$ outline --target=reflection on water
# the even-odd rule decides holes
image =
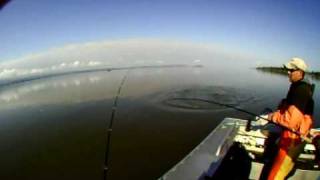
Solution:
[[[42,79],[34,81],[16,85],[2,90],[0,94],[0,103],[4,106],[0,107],[4,109],[11,108],[16,108],[20,106],[26,106],[56,104],[70,103],[77,102],[77,103],[89,101],[94,101],[104,99],[109,99],[113,97],[115,93],[115,89],[114,87],[118,85],[120,78],[124,71],[117,71],[107,74],[99,72],[93,73],[79,74],[72,76],[65,76],[61,78],[56,78]]]
[[[289,84],[286,77],[269,75],[252,70],[244,72],[215,70],[211,68],[178,67],[173,68],[131,69],[120,93],[118,105],[116,112],[110,149],[110,170],[108,175],[109,179],[154,179],[159,177],[190,151],[194,147],[226,116],[244,118],[250,118],[250,116],[228,109],[199,101],[180,100],[184,98],[200,98],[217,101],[258,113],[266,107],[274,108],[281,98],[285,97]],[[127,70],[117,70],[74,74],[37,80],[9,86],[1,89],[0,94],[0,153],[2,165],[0,175],[0,179],[102,179],[102,174],[105,149],[106,128],[109,122],[114,99],[121,81]],[[319,97],[317,92],[314,97],[318,103]],[[316,109],[316,118],[320,114]]]

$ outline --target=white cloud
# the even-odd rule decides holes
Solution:
[[[57,65],[56,67],[55,65],[51,67],[51,70],[56,70],[57,69]]]
[[[77,67],[81,64],[80,63],[79,61],[74,61],[72,64],[72,66]]]
[[[89,61],[88,66],[97,66],[101,64],[101,62],[97,61]]]
[[[3,69],[0,73],[0,78],[5,78],[9,77],[16,76],[17,72],[16,73],[16,69]]]
[[[192,62],[195,63],[200,63],[202,61],[198,59],[196,59]]]
[[[24,76],[31,74],[52,73],[66,71],[77,68],[94,68],[94,66],[117,67],[140,65],[157,65],[161,64],[165,65],[176,64],[185,64],[200,63],[200,58],[202,63],[221,64],[221,59],[226,58],[234,60],[239,60],[241,57],[231,53],[226,53],[225,49],[219,47],[211,44],[206,44],[181,42],[169,40],[143,39],[130,39],[128,40],[108,41],[81,43],[83,44],[71,44],[63,47],[50,49],[44,52],[31,54],[12,61],[7,61],[0,64],[0,80],[4,78],[14,78]]]
[[[66,62],[65,64],[64,62],[60,64],[60,67],[65,67],[66,66]]]
[[[44,70],[42,69],[31,69],[30,73],[33,74],[43,73]]]

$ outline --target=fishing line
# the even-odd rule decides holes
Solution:
[[[110,153],[111,139],[113,127],[113,125],[116,113],[119,97],[123,86],[126,80],[130,70],[136,69],[151,68],[171,68],[184,67],[182,68],[189,67],[199,67],[197,66],[179,65],[172,65],[152,66],[138,66],[132,67],[118,68],[108,69],[108,71],[115,70],[122,70],[127,69],[126,73],[123,78],[119,86],[116,97],[115,98],[111,113],[109,127],[108,125],[106,141],[105,155],[103,173],[103,179],[106,180],[109,168],[109,161]]]
[[[256,114],[240,108],[235,107],[235,106],[223,103],[217,102],[218,101],[204,99],[198,98],[172,98],[169,100],[181,100],[196,101],[200,101],[212,104],[214,104],[226,107],[231,108],[244,113],[254,116],[258,116]]]
[[[200,101],[212,104],[214,104],[226,107],[231,108],[240,112],[242,112],[256,117],[267,121],[271,123],[275,124],[300,136],[300,138],[301,138],[307,142],[310,143],[312,142],[312,139],[306,137],[302,135],[302,134],[295,130],[280,124],[272,121],[266,118],[262,117],[261,116],[246,110],[239,108],[235,107],[235,106],[223,103],[217,102],[218,101],[204,99],[198,98],[173,98],[170,100],[181,100]],[[250,129],[251,123],[251,119],[249,119],[247,124],[246,131],[249,131]]]
[[[107,179],[107,175],[109,168],[109,160],[110,150],[111,140],[112,130],[117,108],[119,97],[123,86],[126,80],[130,70],[130,68],[123,77],[118,89],[117,94],[115,98],[111,113],[110,120],[110,122],[107,130],[106,145],[105,158],[104,162],[103,175],[103,179],[105,180]]]

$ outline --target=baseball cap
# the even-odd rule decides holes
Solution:
[[[305,72],[307,70],[307,66],[303,59],[297,57],[293,57],[288,63],[284,64],[284,66],[286,69],[301,70]]]

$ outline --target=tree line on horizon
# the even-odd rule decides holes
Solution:
[[[278,67],[266,66],[262,66],[260,67],[256,67],[256,69],[261,71],[266,72],[278,74],[287,75],[288,73],[287,69],[283,67]],[[307,71],[306,74],[314,78],[319,79],[320,79],[320,72],[316,71]]]

